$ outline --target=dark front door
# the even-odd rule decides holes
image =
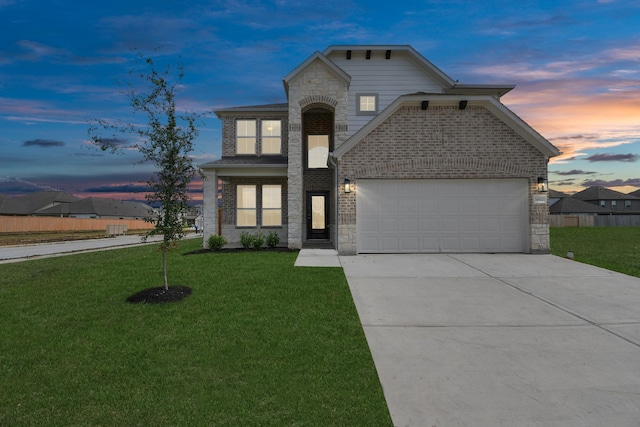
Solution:
[[[329,230],[328,226],[329,216],[329,200],[328,193],[324,192],[307,192],[307,240],[318,239],[329,240]]]

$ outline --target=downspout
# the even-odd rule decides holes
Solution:
[[[329,152],[328,161],[330,165],[334,167],[334,208],[334,239],[336,251],[339,253],[338,230],[338,194],[339,190],[338,183],[338,164],[334,156],[333,152]]]

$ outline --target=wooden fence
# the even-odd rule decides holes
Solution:
[[[551,227],[627,227],[640,226],[640,215],[550,215],[549,218]]]
[[[153,223],[148,223],[142,220],[79,218],[42,217],[22,216],[0,216],[0,233],[41,232],[82,231],[102,230],[106,232],[108,225],[122,225],[126,226],[128,230],[146,230],[154,227]]]

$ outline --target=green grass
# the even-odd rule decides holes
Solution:
[[[640,227],[581,227],[579,228],[551,228],[550,233],[552,254],[565,257],[568,252],[574,252],[574,260],[634,276],[640,277]]]
[[[297,253],[254,252],[229,254],[217,253],[185,256],[181,254],[197,248],[200,240],[184,241],[169,257],[170,284],[191,286],[193,293],[181,302],[161,305],[137,305],[125,303],[125,299],[138,291],[162,284],[160,257],[155,245],[0,265],[0,426],[228,426],[271,425],[275,426],[340,425],[386,426],[392,425],[375,368],[341,268],[293,268]]]

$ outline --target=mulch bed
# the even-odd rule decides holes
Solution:
[[[264,248],[257,250],[253,249],[239,248],[224,248],[217,251],[213,251],[209,249],[200,249],[188,252],[182,255],[190,255],[210,253],[230,253],[253,252],[298,252],[300,249],[292,249],[285,247],[276,247],[274,248]]]
[[[138,303],[155,304],[173,302],[177,302],[190,295],[192,292],[191,288],[184,286],[170,286],[166,291],[163,285],[159,287],[149,288],[141,291],[127,298],[126,301],[130,303]]]

